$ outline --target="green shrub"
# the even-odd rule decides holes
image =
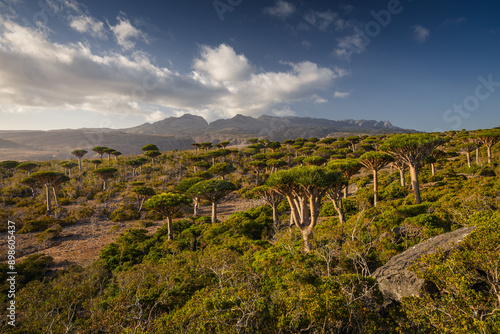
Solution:
[[[117,209],[111,213],[110,217],[111,221],[116,222],[135,220],[139,218],[135,205],[131,204],[123,206],[122,206]]]

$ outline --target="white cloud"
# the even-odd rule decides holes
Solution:
[[[420,25],[415,25],[414,28],[414,39],[419,43],[425,43],[430,34],[430,30]]]
[[[78,16],[74,16],[70,18],[70,27],[81,33],[89,33],[91,36],[102,39],[106,39],[107,37],[103,22],[98,21],[92,17],[85,15]]]
[[[117,16],[118,23],[114,26],[110,25],[110,28],[114,34],[118,44],[125,50],[131,49],[135,47],[135,43],[134,40],[142,39],[147,42],[147,38],[145,34],[138,29],[133,26],[128,19],[122,16]]]
[[[340,17],[341,16],[337,13],[329,10],[324,12],[314,11],[309,11],[304,15],[304,19],[309,25],[314,27],[321,31],[327,31],[332,25],[336,31],[340,31],[349,28],[353,27],[353,23]],[[300,25],[301,29],[308,29],[308,25]]]
[[[146,115],[146,121],[152,123],[165,119],[167,116],[168,115],[163,112],[158,110],[148,115]]]
[[[268,15],[277,17],[280,19],[285,19],[289,17],[294,13],[296,9],[294,5],[285,1],[281,0],[278,0],[274,6],[272,7],[267,7],[264,9],[264,13],[268,14]]]
[[[337,47],[333,52],[334,55],[343,60],[349,61],[352,54],[353,53],[359,54],[365,52],[368,44],[359,31],[351,35],[346,36],[342,38],[338,39],[338,43]]]
[[[225,44],[221,44],[218,48],[213,49],[207,46],[202,46],[201,59],[195,59],[193,67],[197,70],[207,73],[213,79],[217,81],[230,81],[247,79],[250,74],[252,69],[247,58],[243,55],[237,55],[235,51],[229,46]]]
[[[236,53],[233,48],[225,44],[215,47],[202,46],[199,56],[193,61],[193,71],[189,73],[179,73],[153,63],[147,53],[136,51],[127,56],[116,52],[97,54],[87,45],[82,43],[62,44],[51,42],[46,35],[0,18],[0,110],[9,112],[48,110],[85,110],[105,113],[142,115],[147,119],[153,121],[173,113],[188,112],[201,115],[210,120],[242,114],[255,116],[276,111],[283,112],[283,106],[298,101],[321,101],[316,94],[328,88],[335,80],[349,74],[341,68],[325,68],[308,61],[282,64],[289,68],[285,71],[257,71],[244,55]]]
[[[333,96],[335,98],[345,98],[349,97],[351,93],[350,91],[348,92],[344,92],[336,91]]]

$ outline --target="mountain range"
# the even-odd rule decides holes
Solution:
[[[220,119],[209,123],[203,117],[189,114],[185,114],[179,117],[170,117],[152,124],[147,123],[134,127],[122,129],[96,128],[70,129],[42,131],[18,130],[6,130],[0,131],[0,161],[9,159],[22,160],[31,159],[35,160],[66,159],[73,158],[69,152],[81,148],[89,151],[96,146],[107,146],[126,154],[136,154],[141,153],[140,147],[150,143],[157,145],[161,151],[190,149],[193,142],[216,142],[228,140],[234,145],[245,144],[248,138],[255,137],[261,139],[266,138],[272,141],[282,141],[288,139],[318,137],[333,137],[365,134],[400,133],[415,132],[415,130],[405,129],[394,126],[388,121],[362,120],[343,120],[339,121],[305,117],[295,117],[291,116],[279,117],[263,115],[257,118],[241,115],[237,115],[229,119]]]

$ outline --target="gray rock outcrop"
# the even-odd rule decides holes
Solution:
[[[419,296],[422,291],[432,292],[436,288],[433,283],[420,278],[413,272],[407,269],[417,261],[421,256],[438,252],[448,252],[455,248],[465,237],[473,231],[475,227],[466,227],[431,238],[393,257],[384,265],[378,268],[372,275],[379,282],[379,288],[386,298],[395,301],[400,301],[402,297],[415,296]]]

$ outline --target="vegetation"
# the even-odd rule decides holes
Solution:
[[[76,159],[71,161],[73,173],[66,175],[62,161],[0,162],[0,221],[14,220],[24,245],[18,249],[24,260],[17,263],[16,328],[0,321],[0,333],[440,333],[500,333],[498,268],[500,243],[500,145],[496,139],[497,129],[470,132],[454,131],[441,134],[412,134],[334,138],[300,138],[278,142],[258,138],[248,139],[249,146],[228,150],[231,141],[197,144],[189,151],[160,152],[154,144],[144,146],[141,155],[125,155],[119,159],[83,159],[87,150],[73,150],[82,168],[76,173]],[[391,304],[380,292],[373,272],[399,254],[430,238],[465,227],[476,228],[453,249],[445,253],[435,249],[432,254],[421,257],[409,268],[434,288]],[[94,238],[94,231],[114,240],[100,248],[99,259],[91,264],[88,258],[73,266],[61,261],[68,255],[56,252],[77,239],[80,246],[89,240],[75,232],[74,226],[89,231],[93,243],[104,238]],[[1,263],[0,303],[2,319],[7,319],[8,263]],[[119,156],[103,145],[94,152]],[[43,254],[47,246],[55,257]],[[8,232],[7,224],[1,224],[0,231]],[[157,152],[153,163],[149,151]],[[111,220],[113,228],[102,228]],[[480,154],[485,165],[478,165]]]

